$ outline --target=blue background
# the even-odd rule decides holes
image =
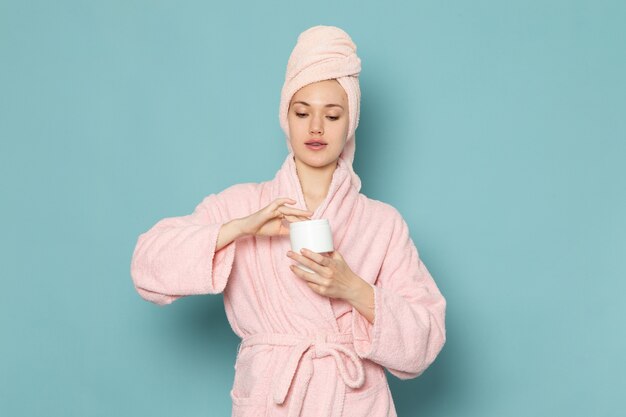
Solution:
[[[407,381],[389,378],[399,415],[436,417],[583,416],[624,416],[626,383],[625,281],[626,235],[626,4],[619,1],[452,1],[268,3],[152,1],[1,1],[0,8],[0,173],[2,204],[0,320],[0,414],[4,416],[230,416],[230,393],[238,340],[225,319],[222,295],[188,297],[162,309],[141,299],[133,288],[128,268],[137,237],[161,218],[189,214],[204,196],[240,182],[271,180],[288,150],[278,122],[278,106],[287,60],[299,33],[316,24],[337,25],[351,34],[362,60],[362,109],[355,164],[367,196],[392,204],[404,215],[422,257],[447,300],[447,344],[433,365],[421,377]]]

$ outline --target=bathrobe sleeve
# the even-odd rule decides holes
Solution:
[[[158,305],[167,305],[184,296],[203,294],[217,294],[224,290],[233,264],[236,247],[236,239],[216,252],[217,239],[221,226],[234,218],[229,215],[227,199],[232,197],[232,187],[217,194],[211,194],[204,198],[190,215],[165,218],[159,221],[147,231],[139,236],[131,259],[131,274],[134,285],[140,296],[144,299]]]
[[[394,208],[393,224],[391,236],[379,274],[374,285],[370,284],[374,291],[375,315],[373,325],[353,307],[352,315],[353,319],[352,326],[355,350],[359,356],[373,361],[387,368],[389,372],[401,379],[410,379],[421,375],[435,359],[446,341],[445,320],[446,302],[422,260],[409,234],[408,226],[398,211]]]

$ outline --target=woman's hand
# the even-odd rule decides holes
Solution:
[[[358,276],[349,268],[341,254],[337,251],[324,254],[315,253],[307,249],[302,249],[302,255],[288,250],[287,255],[293,260],[309,268],[316,272],[312,273],[304,270],[298,267],[294,264],[290,265],[291,270],[299,277],[305,280],[312,290],[321,295],[328,297],[340,299],[351,300],[356,298],[363,288],[364,280]]]
[[[356,310],[372,324],[374,324],[376,312],[375,307],[375,295],[373,287],[351,270],[346,263],[342,255],[337,251],[322,255],[303,248],[301,254],[290,251],[286,255],[316,272],[311,273],[300,268],[295,265],[290,265],[292,272],[300,278],[305,280],[309,287],[315,292],[320,295],[332,298],[343,299],[353,306]]]
[[[288,198],[278,198],[264,208],[246,217],[239,219],[241,232],[246,235],[263,236],[289,235],[289,222],[293,222],[309,220],[313,213],[309,211],[284,206],[284,204],[296,204],[295,200]]]

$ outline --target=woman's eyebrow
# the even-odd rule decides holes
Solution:
[[[344,109],[343,106],[342,106],[338,104],[328,104],[323,107],[339,107],[342,109]],[[303,101],[297,101],[292,104],[296,104],[299,103],[308,106],[310,106],[310,104]]]

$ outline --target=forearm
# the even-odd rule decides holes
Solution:
[[[356,310],[372,324],[374,323],[375,315],[374,292],[373,288],[369,285],[361,278],[357,277],[360,281],[360,283],[354,292],[352,297],[346,299]]]
[[[219,250],[226,246],[235,240],[245,235],[242,231],[240,227],[240,219],[233,219],[223,225],[220,229],[216,246],[215,251]]]

